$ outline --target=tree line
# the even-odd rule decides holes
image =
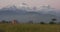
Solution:
[[[3,20],[1,21],[0,22],[1,23],[7,23],[18,24],[20,22],[16,20],[10,21]],[[57,19],[53,18],[55,19],[51,19],[51,20],[48,24],[60,24],[60,23],[56,23]],[[33,21],[28,21],[28,24],[34,24]],[[41,21],[40,23],[36,23],[39,24],[46,24],[45,22]]]

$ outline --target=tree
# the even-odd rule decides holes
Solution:
[[[54,17],[51,22],[48,23],[51,24],[57,24],[55,23],[56,19]]]
[[[8,21],[2,20],[1,23],[8,23]]]
[[[55,17],[54,19],[53,17],[52,21],[56,21]]]
[[[44,22],[40,22],[40,24],[46,24]]]
[[[51,22],[48,23],[50,24],[56,24],[56,23],[51,21]]]

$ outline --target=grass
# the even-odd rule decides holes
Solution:
[[[5,32],[60,32],[59,29],[60,31],[60,25],[54,24],[53,25],[49,24],[0,24],[0,30],[3,30]]]

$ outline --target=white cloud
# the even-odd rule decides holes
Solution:
[[[29,6],[38,6],[39,7],[40,5],[47,5],[48,4],[51,5],[51,6],[56,8],[57,7],[57,8],[60,7],[60,4],[59,3],[60,3],[60,0],[0,0],[0,7],[4,7],[9,5],[10,6],[10,5],[16,5],[16,6],[20,6],[22,2],[23,3],[24,2],[27,3]],[[57,4],[57,5],[56,4]],[[57,6],[58,6],[58,7]]]

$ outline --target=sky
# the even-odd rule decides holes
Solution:
[[[59,5],[60,1],[60,0],[0,0],[0,8],[6,7],[9,6],[16,5],[17,7],[22,6],[22,3],[26,3],[28,6],[32,7],[37,6],[35,7],[40,7],[42,5],[49,5],[53,8],[60,9],[60,3]]]

